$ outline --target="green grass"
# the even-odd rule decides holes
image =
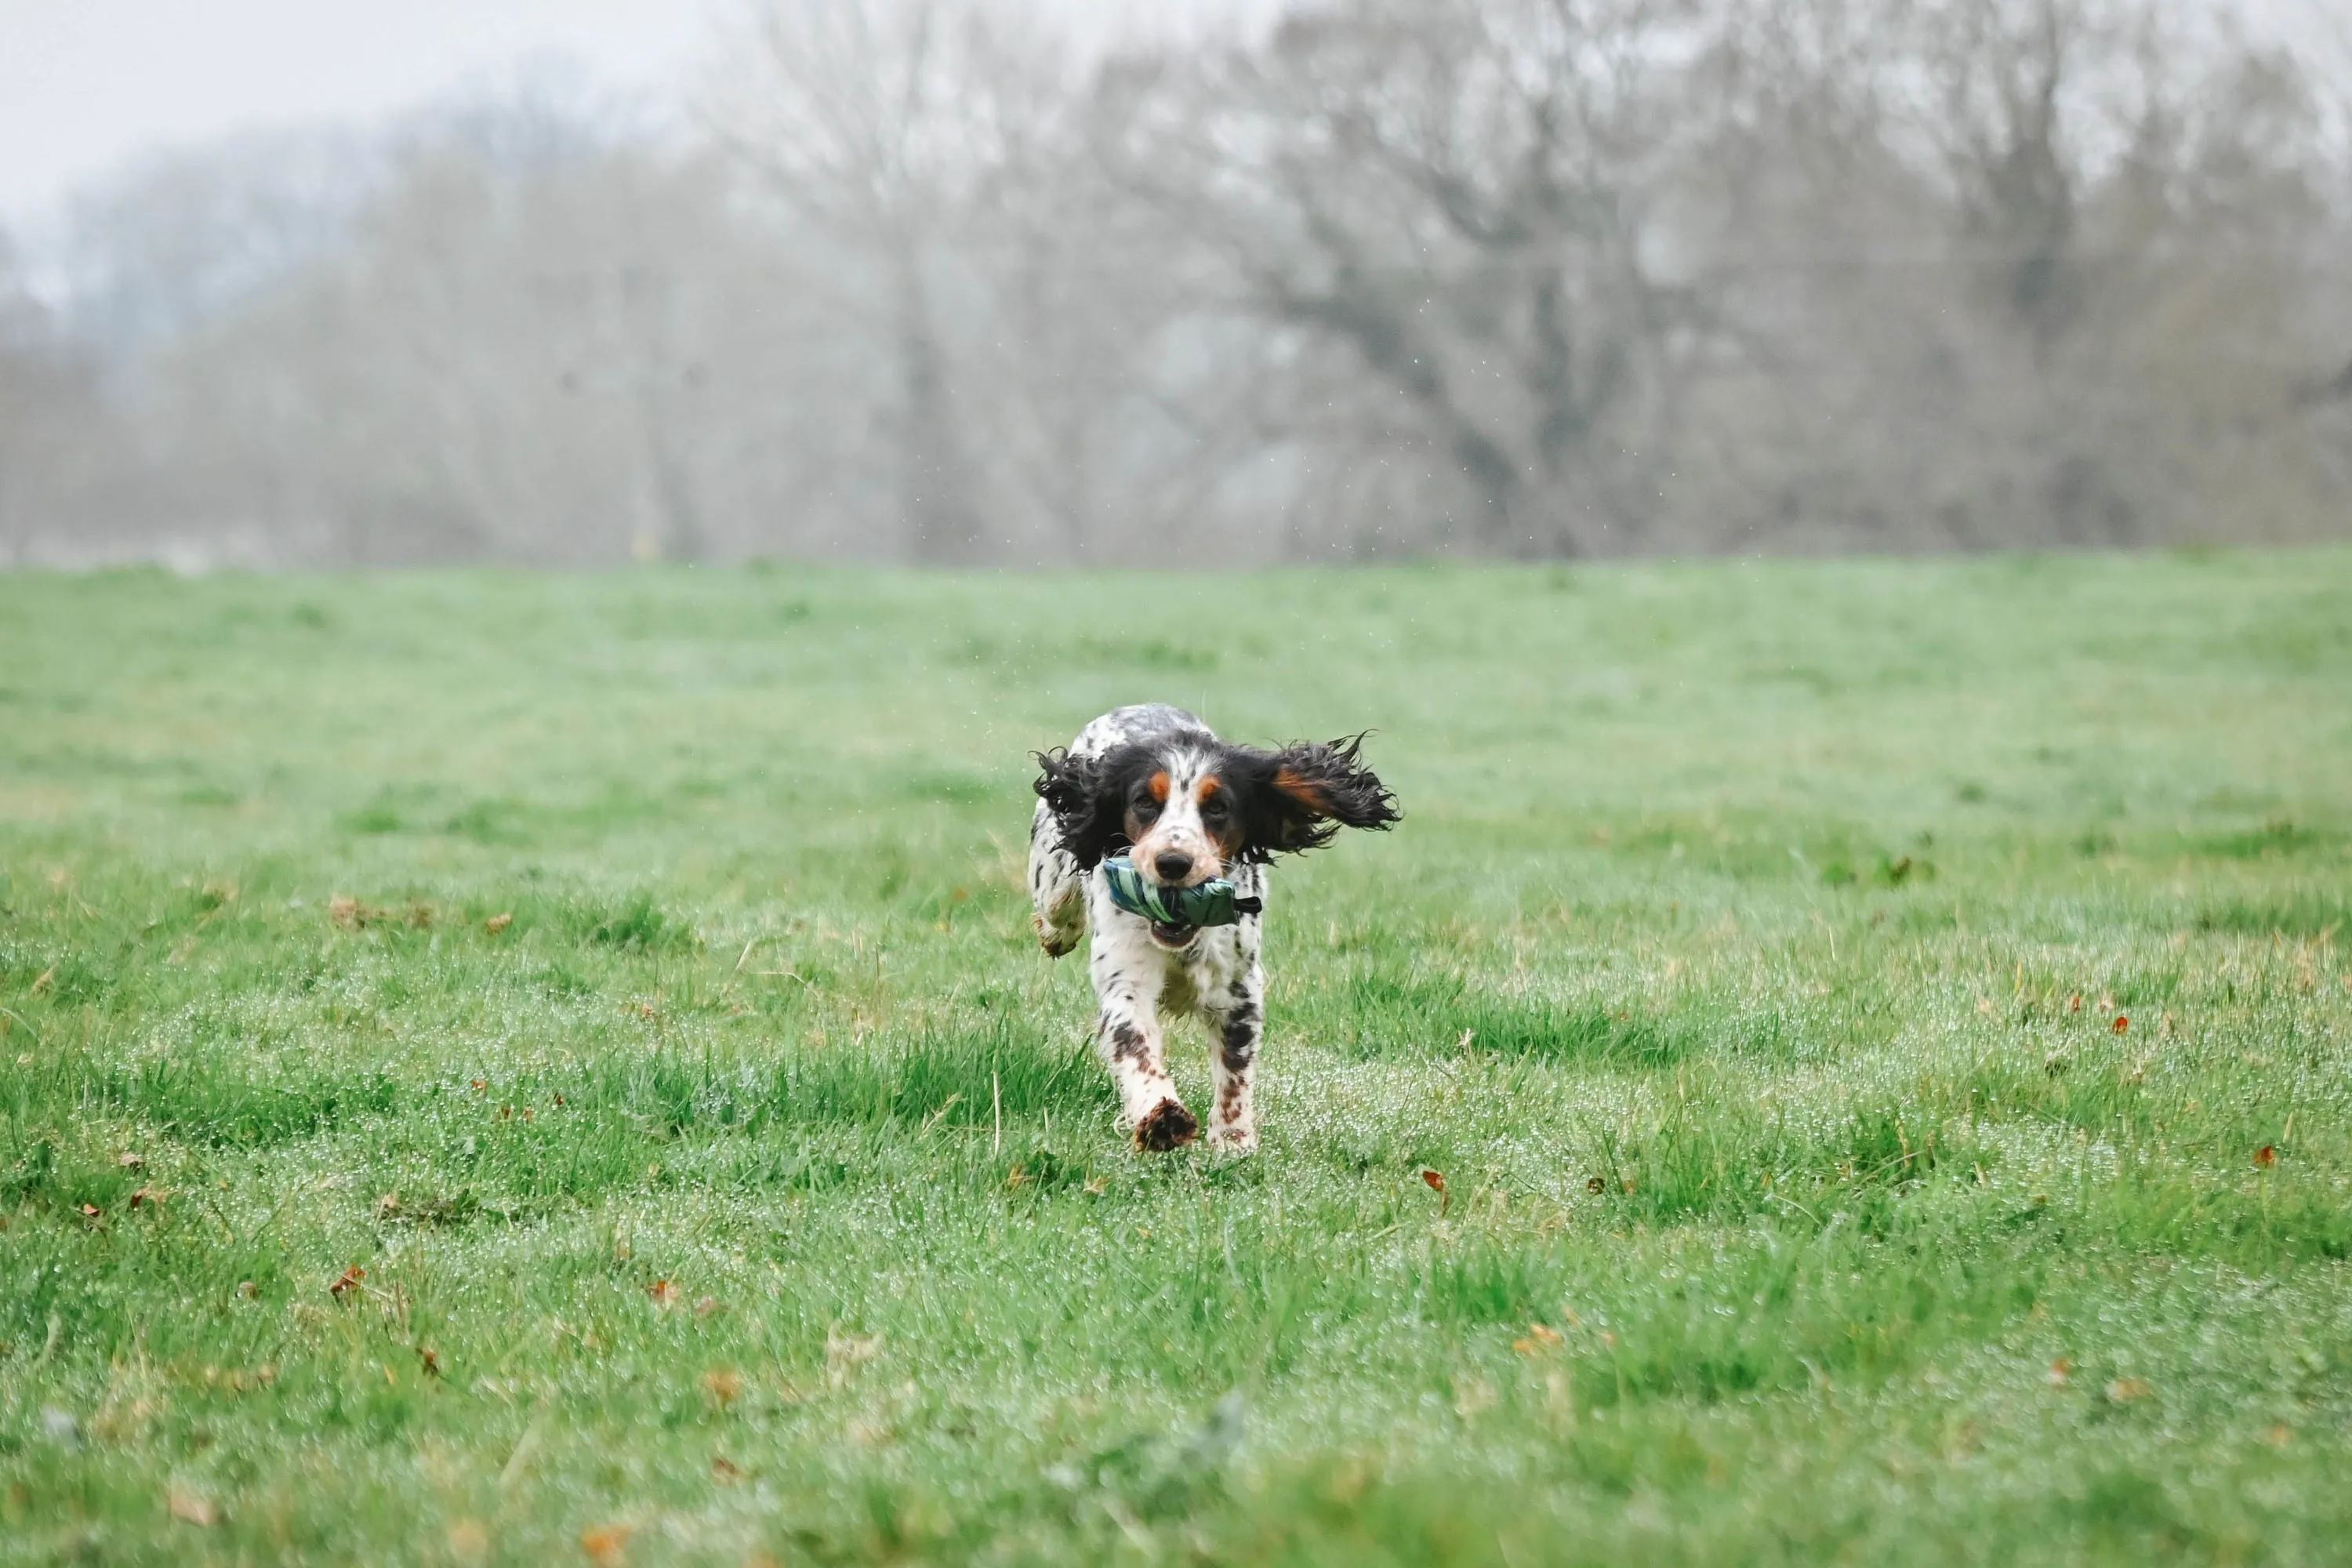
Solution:
[[[916,1562],[1536,1563],[2352,1561],[2352,553],[1057,579],[810,571],[176,580],[153,573],[0,579],[0,1562]],[[1085,1047],[1085,975],[1035,951],[1018,885],[1032,750],[1116,702],[1159,698],[1258,741],[1360,730],[1409,816],[1286,869],[1276,887],[1260,1157],[1136,1156]],[[1184,1038],[1177,1069],[1197,1095],[1207,1047]]]

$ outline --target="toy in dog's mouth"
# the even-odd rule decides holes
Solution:
[[[1154,938],[1170,946],[1181,946],[1202,928],[1236,924],[1245,915],[1261,914],[1264,902],[1258,898],[1239,896],[1232,881],[1215,878],[1191,887],[1170,887],[1148,881],[1129,858],[1123,857],[1105,859],[1101,864],[1113,902],[1120,909],[1150,921]]]

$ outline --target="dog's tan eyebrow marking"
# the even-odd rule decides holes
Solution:
[[[1221,779],[1213,774],[1204,778],[1199,783],[1194,791],[1196,802],[1204,805],[1223,788]]]
[[[1171,781],[1169,773],[1164,770],[1154,773],[1149,783],[1150,792],[1155,801],[1164,805],[1168,799],[1171,792]]]

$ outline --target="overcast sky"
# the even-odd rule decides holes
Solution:
[[[37,219],[67,188],[147,150],[248,128],[323,118],[362,119],[406,107],[471,81],[495,78],[533,59],[569,58],[606,85],[663,95],[696,67],[717,17],[730,14],[742,0],[0,0],[0,226]],[[1268,13],[1278,0],[1058,0],[1069,16],[1092,19]],[[2314,36],[2313,18],[2338,16],[2352,0],[2246,0],[2270,21]]]
[[[601,79],[655,88],[673,79],[693,56],[705,22],[696,0],[655,5],[643,0],[0,0],[0,222],[27,217],[71,185],[142,151],[255,125],[382,113],[535,55],[571,54]]]
[[[603,84],[664,94],[696,68],[719,19],[737,14],[743,0],[0,0],[0,226],[33,219],[72,185],[146,151],[247,128],[327,118],[366,118],[412,105],[474,80],[494,79],[534,60],[571,59]],[[1203,15],[1265,10],[1268,0],[1060,0],[1072,16],[1136,18],[1174,10]]]

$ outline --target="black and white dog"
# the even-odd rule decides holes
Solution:
[[[1160,1019],[1197,1013],[1213,1030],[1215,1095],[1208,1135],[1212,1147],[1239,1152],[1255,1148],[1251,1073],[1263,1032],[1262,914],[1271,858],[1326,845],[1342,826],[1383,830],[1400,818],[1393,796],[1358,759],[1361,738],[1265,751],[1223,742],[1193,715],[1165,704],[1122,707],[1088,723],[1067,748],[1042,753],[1028,862],[1036,933],[1048,954],[1061,957],[1091,931],[1091,978],[1098,1001],[1097,1046],[1114,1077],[1139,1149],[1165,1152],[1192,1142],[1200,1128],[1168,1076]],[[1144,882],[1161,889],[1194,888],[1213,879],[1230,879],[1242,911],[1238,923],[1201,928],[1157,921],[1115,902],[1102,862],[1125,852]]]

